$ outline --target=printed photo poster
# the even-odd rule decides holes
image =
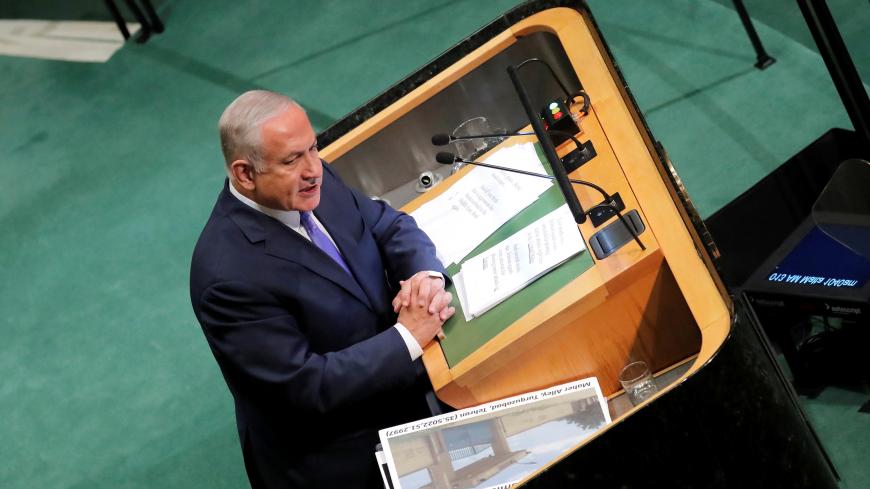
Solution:
[[[572,449],[611,421],[606,401],[595,378],[589,378],[386,429],[379,432],[392,484],[397,489],[507,489]]]

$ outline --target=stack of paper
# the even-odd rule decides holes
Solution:
[[[552,185],[551,180],[481,167],[475,167],[443,194],[422,206],[411,214],[435,244],[439,257],[445,266],[459,262],[497,229],[533,202]],[[539,173],[546,173],[532,143],[524,143],[500,149],[484,161],[492,164]]]
[[[453,278],[464,314],[467,321],[482,314],[571,257],[586,248],[578,228],[566,204],[511,236],[496,246],[466,261],[459,272]]]

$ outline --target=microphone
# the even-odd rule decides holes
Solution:
[[[561,159],[567,173],[570,173],[589,161],[597,155],[592,142],[582,143],[570,132],[553,129],[546,130],[552,140],[554,135],[562,137],[560,142],[569,139],[575,143],[576,148],[568,153]],[[493,137],[506,137],[535,135],[535,132],[517,132],[513,133],[485,134],[456,137],[441,133],[433,135],[431,139],[432,144],[436,146],[443,146],[451,143],[457,140],[465,140],[486,138]],[[555,140],[552,141],[556,144]]]
[[[630,224],[626,221],[614,199],[601,187],[591,182],[577,179],[567,179],[570,183],[587,186],[597,191],[602,195],[604,202],[596,205],[584,212],[584,216],[601,207],[609,207],[613,209],[615,214],[624,225],[643,251],[646,249],[639,237]],[[453,153],[447,152],[438,152],[435,158],[438,163],[447,165],[451,165],[458,162],[460,163],[484,167],[502,171],[510,172],[552,180],[557,180],[554,176],[517,169],[500,166],[482,162],[478,162],[466,160],[457,156]]]
[[[434,146],[444,146],[458,140],[478,139],[496,137],[506,137],[530,135],[534,135],[534,132],[518,132],[516,133],[502,133],[486,134],[463,136],[458,137],[446,134],[447,133],[439,133],[432,136],[431,141]]]
[[[438,163],[443,164],[448,164],[461,163],[485,167],[498,170],[543,178],[551,180],[555,180],[554,176],[517,169],[495,165],[487,163],[471,161],[461,158],[450,152],[438,152],[435,158]],[[601,187],[593,183],[587,181],[574,179],[567,180],[572,183],[587,186],[599,192],[603,197],[605,201],[611,201],[612,197]]]
[[[434,146],[444,146],[458,140],[481,139],[495,137],[503,137],[524,136],[535,135],[535,132],[516,132],[514,133],[502,133],[488,134],[470,135],[457,137],[443,133],[439,133],[432,136],[431,141]],[[574,135],[570,134],[569,132],[556,130],[550,130],[547,132],[564,137],[566,139],[570,139],[575,143],[578,148],[583,148],[584,145],[577,140]]]

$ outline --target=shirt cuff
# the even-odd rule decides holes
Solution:
[[[411,358],[411,361],[414,361],[423,355],[423,350],[415,338],[405,326],[397,322],[394,326],[400,334],[405,343]]]
[[[439,278],[443,281],[445,281],[444,276],[441,272],[435,271],[427,271],[428,276],[431,278]]]

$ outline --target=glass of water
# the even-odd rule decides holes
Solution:
[[[657,386],[648,366],[644,361],[635,361],[625,366],[620,373],[619,380],[623,387],[632,405],[636,405],[653,396],[658,390]]]

